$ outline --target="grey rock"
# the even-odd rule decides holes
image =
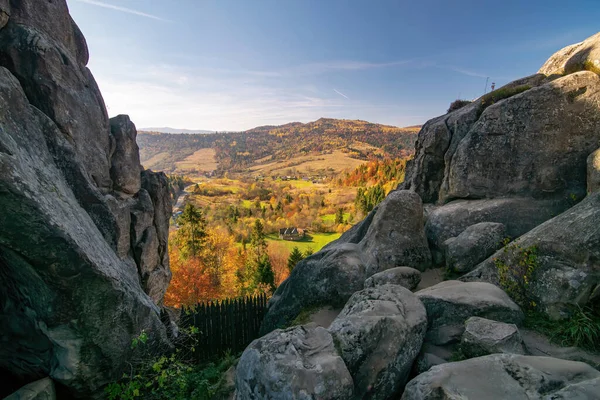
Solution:
[[[263,334],[289,323],[304,309],[320,306],[329,305],[335,308],[341,308],[354,292],[361,290],[366,279],[378,272],[399,266],[406,266],[422,269],[430,264],[430,255],[424,232],[423,210],[421,201],[418,195],[410,191],[394,191],[377,208],[374,213],[340,240],[330,244],[319,252],[300,262],[292,272],[289,278],[280,285],[269,302],[268,310],[260,330]]]
[[[470,317],[465,324],[465,330],[462,336],[461,343],[461,348],[464,354],[470,358],[497,353],[526,354],[526,350],[523,343],[523,340],[516,325],[504,323],[478,317]]]
[[[414,370],[417,375],[421,374],[429,370],[431,367],[447,363],[448,361],[434,354],[430,353],[425,353],[421,352],[417,358],[413,367]]]
[[[600,370],[600,355],[589,352],[577,347],[562,347],[552,342],[546,337],[537,332],[521,328],[520,332],[527,350],[528,354],[538,356],[548,356],[567,360],[584,362],[598,370]]]
[[[583,41],[566,47],[553,54],[544,64],[540,69],[539,73],[547,75],[562,75],[566,73],[570,73],[583,70],[593,66],[600,69],[600,32]]]
[[[425,308],[415,295],[405,288],[397,285],[382,285],[355,293],[349,300],[344,308],[331,325],[329,329],[353,378],[356,398],[387,399],[399,393],[405,385],[413,363],[421,348],[427,327],[427,320]]]
[[[141,170],[139,150],[136,140],[137,132],[135,126],[127,115],[120,115],[110,119],[111,137],[115,145],[114,151],[112,152],[110,174],[113,184],[114,190],[129,197],[137,193],[141,187]]]
[[[235,378],[236,398],[240,400],[279,399],[283,400],[320,398],[324,400],[351,399],[353,395],[353,383],[352,378],[342,359],[335,348],[332,336],[326,329],[312,324],[274,331],[252,342],[244,351],[237,366]]]
[[[512,399],[532,400],[570,398],[591,400],[597,398],[598,380],[600,373],[586,364],[547,357],[540,357],[509,354],[495,354],[452,363],[441,364],[418,376],[409,382],[402,397],[403,400],[473,399],[499,400]],[[563,397],[567,392],[573,397]]]
[[[472,200],[456,200],[431,211],[426,222],[425,230],[431,249],[435,264],[442,264],[444,260],[443,244],[446,240],[459,235],[470,226],[482,222],[492,222],[505,224],[507,235],[514,238],[522,235],[542,223],[568,209],[570,203],[564,200],[537,200],[529,198],[500,198],[496,199]]]
[[[529,196],[541,198],[564,198],[573,194],[581,198],[586,192],[585,160],[590,153],[597,149],[600,136],[600,115],[597,105],[600,100],[600,75],[587,71],[581,71],[561,78],[501,101],[488,107],[457,147],[447,172],[448,190],[440,200],[460,198],[492,198],[506,196]]]
[[[464,331],[464,323],[470,317],[477,316],[509,323],[520,324],[524,317],[520,308],[509,297],[505,292],[492,284],[481,282],[473,282],[445,281],[434,286],[415,292],[416,296],[421,300],[427,309],[428,329],[426,340],[433,344],[440,345],[459,341]]]
[[[597,150],[590,154],[587,159],[587,192],[590,193],[600,190],[600,149]]]
[[[529,290],[540,311],[555,319],[566,318],[570,316],[573,307],[586,305],[592,300],[594,292],[600,284],[600,272],[597,267],[597,261],[600,257],[600,232],[597,228],[600,223],[600,193],[596,192],[590,195],[569,210],[542,224],[516,240],[515,244],[524,249],[537,246],[537,266],[531,280]],[[485,281],[500,285],[495,260],[496,259],[508,265],[518,262],[520,251],[511,247],[508,251],[500,250],[482,263],[474,271],[460,278],[465,281]]]
[[[56,400],[56,394],[55,390],[54,383],[50,378],[45,378],[26,385],[17,391],[8,396],[3,400]]]
[[[506,236],[506,229],[504,224],[491,222],[483,222],[471,226],[466,229],[459,235],[455,238],[448,239],[443,244],[445,251],[446,267],[450,270],[462,273],[471,271],[478,264],[503,246],[503,240]]]
[[[421,280],[421,273],[416,269],[408,267],[395,267],[375,274],[365,281],[364,286],[366,288],[389,284],[402,286],[410,290],[414,290],[418,285]]]

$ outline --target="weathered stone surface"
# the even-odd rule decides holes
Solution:
[[[110,119],[111,138],[115,145],[114,151],[112,152],[111,161],[110,175],[113,182],[113,189],[118,192],[130,196],[135,194],[141,189],[141,171],[139,149],[136,140],[137,132],[135,126],[131,121],[127,115],[120,115]]]
[[[527,354],[519,331],[516,325],[499,322],[478,317],[470,317],[465,324],[465,330],[462,336],[461,343],[461,348],[464,354],[470,358],[482,356],[496,353]]]
[[[159,308],[169,277],[166,243],[170,203],[164,203],[165,178],[146,172],[148,191],[138,189],[140,168],[135,150],[133,125],[111,137],[108,118],[102,98],[93,78],[85,66],[88,55],[85,40],[69,15],[65,1],[0,1],[0,11],[10,16],[0,31],[0,209],[0,279],[3,283],[0,297],[0,396],[20,385],[48,375],[71,396],[89,398],[107,383],[119,377],[131,352],[131,339],[145,329],[157,347],[169,347]],[[110,166],[115,167],[114,178],[128,173],[129,184],[117,181],[114,192]],[[158,257],[142,255],[137,260],[133,252],[137,245],[147,253],[158,252]],[[155,230],[155,240],[146,240],[144,234],[150,226]],[[157,258],[159,267],[147,268],[152,258]],[[138,273],[138,269],[151,271],[143,286],[144,273]]]
[[[277,399],[285,400],[318,398],[324,400],[351,399],[353,395],[353,383],[352,378],[342,359],[337,352],[331,335],[326,329],[311,324],[280,330],[276,330],[252,342],[243,353],[237,366],[235,379],[236,389],[236,398],[240,400]]]
[[[553,54],[545,63],[538,72],[547,75],[562,75],[566,73],[571,73],[587,69],[596,68],[600,69],[600,32],[583,41],[566,47]]]
[[[512,399],[518,400],[575,398],[592,400],[597,396],[600,373],[586,364],[547,357],[540,357],[506,354],[498,354],[435,366],[408,382],[402,400],[474,399],[499,400]],[[572,397],[565,397],[567,393]]]
[[[395,267],[375,274],[366,280],[364,284],[364,288],[369,288],[389,284],[402,286],[410,290],[414,290],[418,285],[421,279],[421,273],[416,269],[408,267]]]
[[[523,314],[519,307],[510,299],[506,293],[494,285],[482,282],[471,282],[465,283],[457,281],[446,281],[415,293],[425,306],[429,325],[426,340],[434,344],[444,344],[458,341],[464,331],[464,323],[469,317],[477,316],[509,323],[521,324],[523,318]]]
[[[424,232],[423,210],[419,196],[409,191],[395,191],[388,196],[367,219],[337,241],[330,244],[319,252],[300,262],[292,272],[289,278],[280,285],[269,303],[269,308],[261,328],[263,334],[289,323],[304,309],[324,305],[342,307],[354,292],[361,290],[366,279],[376,273],[396,266],[406,266],[422,269],[430,264],[430,255]]]
[[[483,222],[471,226],[466,229],[457,237],[446,240],[443,244],[445,251],[446,267],[450,270],[462,273],[471,271],[478,264],[503,246],[503,240],[506,236],[506,229],[504,224],[491,222]]]
[[[600,354],[594,354],[577,347],[562,347],[552,342],[546,337],[537,332],[521,328],[520,331],[522,337],[528,354],[536,356],[548,356],[567,360],[584,362],[598,370],[600,370]]]
[[[587,71],[572,74],[514,96],[488,107],[458,146],[448,170],[448,192],[442,200],[461,198],[486,198],[508,196],[556,197],[563,198],[573,194],[581,198],[586,192],[585,160],[590,153],[597,149],[600,136],[600,112],[597,105],[600,100],[600,75]]]
[[[591,301],[595,291],[600,284],[600,271],[598,267],[600,258],[600,232],[598,228],[600,221],[600,193],[597,192],[588,196],[581,202],[562,214],[544,223],[517,239],[515,243],[523,249],[537,246],[537,267],[531,279],[529,290],[540,311],[545,312],[552,318],[565,318],[569,316],[572,307],[576,305],[583,306]],[[475,270],[460,279],[466,281],[484,281],[499,284],[497,269],[494,259],[500,260],[507,265],[515,264],[520,256],[520,251],[512,246],[510,251],[500,250],[478,266]]]
[[[440,264],[444,262],[443,243],[450,238],[457,236],[470,226],[482,222],[493,222],[505,224],[507,235],[514,238],[519,236],[566,210],[569,206],[569,202],[562,200],[536,200],[529,198],[499,198],[497,199],[475,200],[457,200],[436,208],[431,211],[426,223],[425,230],[431,249],[435,264]]]
[[[597,150],[590,154],[587,159],[587,192],[590,193],[600,190],[600,149]]]
[[[23,387],[17,391],[5,398],[4,400],[56,400],[56,394],[53,381],[49,378],[46,378],[33,382]]]
[[[356,398],[387,399],[400,392],[405,385],[414,360],[419,352],[427,329],[427,320],[425,308],[418,298],[406,288],[396,285],[382,285],[355,293],[329,328],[354,381],[355,394]]]

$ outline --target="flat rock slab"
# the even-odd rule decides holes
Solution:
[[[53,381],[49,378],[46,378],[33,382],[24,386],[20,389],[7,397],[3,400],[56,400],[55,387]]]
[[[439,345],[454,342],[459,340],[464,330],[464,323],[469,317],[478,316],[509,323],[520,324],[524,317],[518,305],[513,302],[506,293],[496,286],[488,283],[480,282],[472,282],[446,281],[429,288],[421,290],[415,293],[423,303],[427,311],[429,326],[426,341]]]
[[[462,336],[461,344],[461,348],[464,354],[470,358],[482,356],[496,353],[527,354],[519,331],[516,325],[504,323],[478,317],[470,317],[465,324],[465,331]]]
[[[399,285],[413,291],[418,285],[421,280],[421,274],[418,270],[408,267],[396,267],[378,273],[372,276],[365,281],[365,288],[369,288],[387,284]]]
[[[402,400],[434,400],[447,399],[492,400],[575,399],[590,400],[597,399],[600,392],[600,372],[583,363],[563,360],[554,358],[505,354],[495,354],[457,362],[438,365],[408,382]]]

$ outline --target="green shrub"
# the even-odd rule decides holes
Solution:
[[[494,259],[498,274],[500,285],[513,300],[522,308],[526,310],[530,310],[535,308],[536,304],[533,297],[531,296],[529,288],[534,274],[538,268],[537,247],[535,246],[524,248],[517,243],[508,244],[508,238],[504,243],[504,253],[509,254],[513,261],[508,265],[504,259],[498,258]]]
[[[132,341],[132,348],[138,350],[138,355],[131,363],[131,369],[129,374],[124,374],[120,380],[109,384],[105,389],[108,400],[160,399],[183,400],[207,400],[219,398],[225,398],[224,385],[225,378],[224,373],[236,362],[236,358],[228,353],[218,362],[199,365],[194,365],[192,354],[195,350],[195,342],[189,342],[194,336],[185,333],[193,333],[198,330],[192,327],[189,332],[183,333],[187,340],[185,345],[181,344],[175,351],[167,355],[154,356],[146,333],[142,331],[140,335]]]
[[[449,113],[453,111],[455,111],[464,107],[472,103],[470,102],[472,101],[466,100],[457,99],[451,103],[447,111],[447,113]]]

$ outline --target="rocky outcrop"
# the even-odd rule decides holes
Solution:
[[[520,324],[524,317],[518,305],[513,302],[505,292],[492,284],[481,282],[471,282],[465,283],[457,281],[446,281],[414,293],[425,305],[429,325],[426,340],[432,344],[441,345],[459,341],[464,331],[464,324],[469,317],[477,316],[508,323]]]
[[[126,116],[119,116],[110,123],[100,92],[86,65],[88,56],[85,40],[70,17],[64,0],[48,2],[26,0],[17,2],[1,2],[0,57],[0,208],[0,278],[3,283],[0,293],[0,373],[3,390],[48,376],[74,396],[88,398],[120,375],[131,350],[131,339],[145,329],[158,348],[170,346],[159,318],[162,298],[170,277],[166,243],[170,206],[165,176],[146,171],[142,178],[135,140],[135,128]]]
[[[469,272],[478,264],[502,247],[503,241],[506,235],[506,230],[504,224],[489,222],[482,222],[469,227],[456,237],[448,239],[443,243],[445,252],[446,266],[449,270],[461,273]]]
[[[431,259],[424,231],[423,208],[419,196],[409,191],[396,191],[391,193],[367,219],[342,236],[340,240],[327,246],[319,252],[300,262],[292,272],[289,278],[279,286],[269,303],[269,307],[261,328],[263,334],[290,323],[302,310],[316,306],[329,305],[341,308],[354,292],[363,289],[365,280],[376,273],[399,266],[407,266],[422,270],[430,265]]]
[[[527,354],[519,331],[516,325],[504,323],[478,317],[471,317],[465,323],[465,330],[461,339],[461,348],[464,355],[471,358],[497,353],[522,354]]]
[[[592,70],[596,69],[596,72],[600,71],[600,32],[582,42],[568,46],[558,51],[547,60],[538,72],[547,76],[558,75],[562,75],[584,70]]]
[[[53,381],[49,378],[45,378],[40,380],[33,382],[23,387],[17,391],[5,398],[4,400],[56,400],[56,394],[54,385]]]
[[[418,376],[409,382],[402,397],[403,400],[471,399],[503,400],[508,399],[594,399],[600,391],[600,373],[586,364],[547,357],[540,357],[506,354],[481,357],[453,363],[447,363],[433,367],[428,371]]]
[[[276,399],[302,399],[317,398],[325,400],[351,399],[353,395],[353,382],[349,372],[334,346],[332,335],[325,329],[314,324],[310,324],[282,330],[276,330],[265,336],[252,342],[243,353],[236,369],[236,399],[243,400]]]
[[[587,189],[588,193],[592,193],[598,191],[600,188],[600,149],[598,149],[590,154],[587,159]]]
[[[413,363],[421,347],[427,327],[427,319],[425,309],[417,297],[407,289],[396,285],[382,285],[355,293],[329,328],[354,381],[354,391],[356,398],[387,399],[399,393],[405,385]]]
[[[408,267],[396,267],[378,273],[365,280],[364,287],[367,288],[390,284],[393,285],[399,285],[413,291],[418,285],[421,280],[421,273],[416,269]]]
[[[569,316],[573,307],[587,304],[599,296],[600,276],[598,265],[600,258],[600,232],[597,228],[600,223],[600,193],[597,192],[587,197],[578,204],[562,214],[540,225],[518,239],[514,245],[509,245],[508,251],[500,250],[481,264],[473,271],[460,279],[467,281],[485,281],[500,285],[495,259],[509,266],[519,262],[523,249],[536,247],[537,261],[528,291],[539,310],[546,313],[553,318],[565,318]]]

